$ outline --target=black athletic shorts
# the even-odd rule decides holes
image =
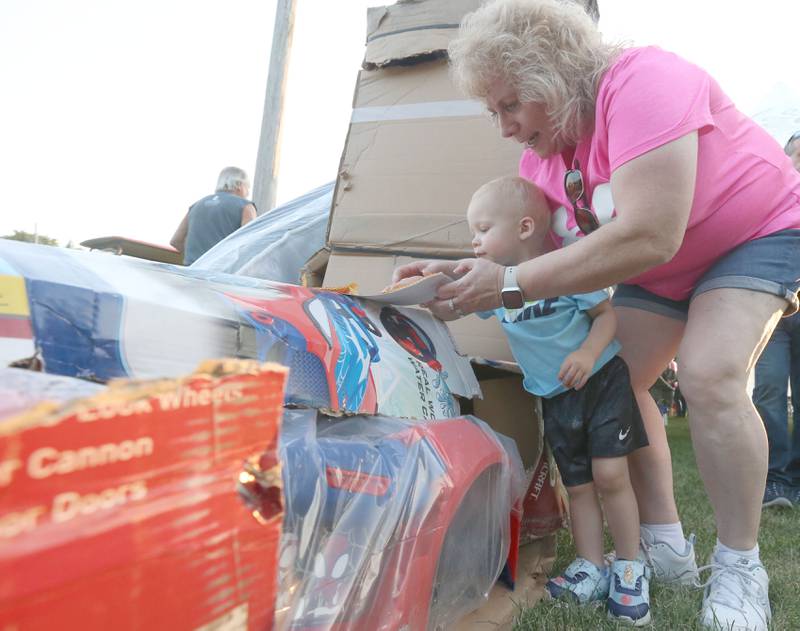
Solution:
[[[635,450],[648,445],[646,431],[631,387],[628,367],[620,357],[614,357],[587,381],[585,386],[579,390],[571,389],[554,397],[542,399],[545,436],[550,446],[566,487],[581,485],[593,481],[591,458],[625,456]]]

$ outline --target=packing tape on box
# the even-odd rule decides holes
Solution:
[[[485,105],[479,101],[473,100],[453,100],[447,101],[380,106],[360,107],[353,110],[350,123],[380,122],[394,120],[405,120],[429,118],[460,117],[483,115],[486,111]]]

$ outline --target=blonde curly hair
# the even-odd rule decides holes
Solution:
[[[622,49],[621,45],[604,43],[597,27],[581,5],[571,0],[495,0],[464,17],[457,36],[450,44],[448,50],[453,80],[465,94],[484,100],[491,84],[499,79],[515,89],[521,102],[535,102],[543,104],[554,126],[556,136],[566,144],[573,145],[592,128],[597,90],[602,76]]]

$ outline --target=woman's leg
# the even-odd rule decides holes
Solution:
[[[635,451],[628,458],[632,484],[636,494],[641,522],[648,524],[673,524],[679,521],[673,490],[671,458],[662,417],[655,402],[650,394],[649,389],[676,353],[684,328],[684,322],[669,317],[630,307],[614,307],[618,319],[617,338],[623,346],[620,355],[628,364],[632,385],[648,436],[649,446]]]
[[[767,470],[767,440],[764,427],[747,392],[747,378],[786,305],[784,298],[748,290],[723,288],[701,293],[692,300],[686,330],[679,349],[681,387],[689,408],[690,428],[698,467],[715,513],[719,541],[734,550],[751,550],[756,545],[761,513],[761,503]]]

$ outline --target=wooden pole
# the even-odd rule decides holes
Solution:
[[[277,0],[276,14],[273,35],[269,71],[263,110],[261,131],[253,183],[253,200],[259,214],[271,210],[275,204],[278,174],[281,136],[281,122],[295,16],[296,0]]]

